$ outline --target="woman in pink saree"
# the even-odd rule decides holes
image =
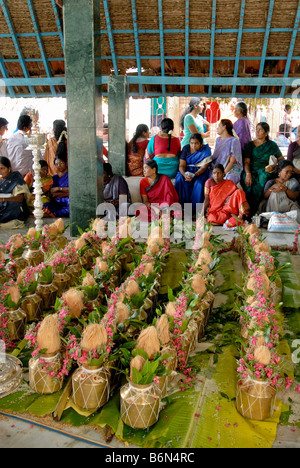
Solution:
[[[179,204],[179,198],[171,179],[167,176],[158,173],[158,166],[155,160],[147,160],[144,165],[144,170],[145,178],[142,179],[140,183],[140,191],[143,204],[147,207],[148,215],[148,220],[151,220],[151,216],[156,219],[160,216],[161,212],[166,211],[174,204],[178,204],[178,208],[181,213],[181,207]]]

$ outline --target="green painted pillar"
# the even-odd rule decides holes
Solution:
[[[69,171],[71,235],[75,237],[78,233],[77,225],[84,231],[88,226],[91,219],[96,218],[96,209],[103,190],[103,184],[101,175],[102,165],[98,158],[97,147],[97,136],[101,131],[102,120],[101,97],[95,83],[95,53],[94,22],[99,14],[96,0],[64,0],[64,24],[66,89],[68,120],[68,155]]]
[[[128,141],[128,127],[127,123],[129,111],[128,85],[126,76],[110,76],[108,80],[108,117],[109,139],[108,143],[109,153],[109,161],[112,166],[114,173],[124,176],[126,173],[126,141]]]

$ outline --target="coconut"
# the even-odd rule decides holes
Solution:
[[[132,382],[133,378],[133,374],[132,369],[134,368],[139,372],[141,372],[146,361],[145,360],[142,356],[137,355],[135,358],[133,358],[130,364],[130,379]]]
[[[211,235],[209,231],[205,231],[203,234],[203,237],[204,241],[210,241]]]
[[[247,289],[252,291],[255,293],[257,293],[260,289],[257,281],[254,277],[250,277],[250,278],[247,284]],[[266,274],[264,280],[264,281],[262,284],[262,288],[264,293],[267,294],[268,292],[269,285],[270,283],[268,278]],[[268,287],[267,289],[265,285],[266,283]],[[267,278],[268,282],[268,284],[266,281]]]
[[[263,288],[267,291],[269,291],[270,287],[270,282],[269,278],[266,273],[264,267],[260,267],[261,273],[260,275],[259,275],[262,280],[262,284]],[[253,273],[250,276],[250,278],[252,278],[257,275],[254,273]]]
[[[59,332],[59,327],[58,318],[56,314],[52,315],[48,315],[42,322],[40,327],[37,333],[37,344],[40,349],[47,350],[47,354],[51,354],[58,353],[61,347],[61,342]]]
[[[154,326],[150,326],[142,331],[138,339],[136,348],[139,348],[144,350],[147,354],[149,358],[149,360],[153,359],[156,354],[159,353],[160,349],[160,345],[158,337],[158,333],[155,327]]]
[[[174,302],[169,302],[166,306],[166,314],[169,316],[174,316],[176,313],[176,303]]]
[[[153,264],[151,263],[147,263],[144,268],[143,273],[145,277],[146,275],[146,277],[153,273],[154,269]]]
[[[131,237],[132,233],[132,229],[131,218],[122,218],[120,219],[119,230],[119,237],[124,239],[125,238]]]
[[[258,228],[256,224],[250,224],[245,228],[244,233],[247,234],[253,234],[257,232],[258,232],[259,229]]]
[[[106,345],[107,341],[107,333],[103,325],[99,324],[92,324],[87,326],[82,335],[81,343],[81,347],[89,351],[92,351],[104,345]]]
[[[96,282],[93,276],[89,273],[88,272],[83,280],[82,285],[86,287],[95,286]]]
[[[53,223],[49,225],[48,226],[47,232],[49,236],[57,236],[58,234],[58,228],[56,224],[54,223]]]
[[[11,296],[11,300],[16,304],[20,301],[21,297],[20,291],[19,291],[18,287],[14,286],[8,287],[7,294]]]
[[[96,260],[96,265],[99,271],[103,273],[105,273],[109,271],[109,265],[104,261],[103,261],[101,257],[97,257]]]
[[[134,280],[129,280],[127,284],[125,289],[125,293],[127,297],[131,297],[135,295],[140,294],[141,291],[140,290],[138,283]]]
[[[1,249],[0,252],[0,263],[3,263],[5,261],[5,257]]]
[[[256,300],[254,296],[248,296],[246,299],[247,304],[252,305]]]
[[[192,288],[195,293],[201,297],[205,294],[206,290],[206,285],[204,281],[202,276],[199,274],[198,274],[194,276],[192,282]]]
[[[92,230],[96,232],[97,234],[102,233],[106,232],[105,231],[106,225],[108,223],[100,218],[96,218],[93,223],[92,228]]]
[[[21,237],[17,237],[12,244],[11,247],[10,251],[11,253],[15,250],[19,249],[20,248],[24,245],[24,241]]]
[[[164,345],[170,342],[169,326],[169,322],[168,318],[166,314],[164,314],[157,320],[156,327],[158,333],[158,337],[163,346]]]
[[[129,316],[129,310],[127,306],[121,302],[118,302],[116,305],[117,317],[117,325],[124,323],[125,320],[128,320]]]
[[[81,237],[75,241],[74,246],[77,251],[79,251],[83,249],[86,245],[86,241],[85,240],[83,237]]]
[[[159,243],[155,240],[153,239],[152,238],[148,245],[147,249],[147,253],[150,254],[154,255],[159,253],[160,249]]]
[[[270,247],[267,243],[263,242],[261,242],[255,246],[254,249],[256,253],[266,253],[270,254]]]
[[[27,233],[27,236],[32,239],[35,238],[35,237],[37,233],[36,229],[32,227],[32,228],[29,229]]]
[[[270,349],[263,345],[257,347],[254,352],[254,356],[255,360],[259,362],[261,364],[267,366],[270,364],[271,358],[271,354]]]
[[[210,265],[213,261],[213,259],[207,248],[202,248],[200,252],[198,258],[198,260],[200,264],[204,263],[208,265]]]
[[[81,314],[82,311],[84,307],[83,300],[83,293],[80,291],[76,289],[71,289],[64,293],[62,297],[63,299],[66,303],[68,307],[70,314],[73,319],[76,318],[80,318]]]
[[[264,345],[266,345],[266,341],[264,336],[262,335],[258,337],[256,343],[256,347],[266,346]]]
[[[251,245],[258,244],[260,241],[257,235],[257,233],[252,233],[254,234],[250,234],[249,239],[249,241]]]
[[[26,274],[26,270],[22,270],[19,274],[17,278],[17,283],[19,286],[23,286],[24,284],[24,279]],[[28,282],[31,283],[35,282],[36,280],[35,274],[32,271],[30,278]]]
[[[195,265],[196,268],[200,267],[199,275],[200,273],[203,276],[205,276],[209,274],[210,273],[210,269],[208,265],[204,263],[200,263],[199,260],[198,260]]]
[[[60,218],[56,220],[53,224],[56,226],[59,233],[63,233],[65,228],[64,223],[62,219],[63,218]]]

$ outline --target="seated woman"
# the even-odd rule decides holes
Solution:
[[[52,177],[57,174],[55,163],[56,152],[58,147],[58,143],[61,139],[62,134],[67,132],[66,124],[64,120],[55,120],[53,123],[53,134],[54,136],[47,141],[44,158],[48,165],[49,169],[49,173]]]
[[[143,163],[145,154],[149,141],[150,132],[148,126],[143,124],[141,124],[136,127],[136,132],[132,140],[128,143],[127,148],[127,172],[129,176],[136,176],[143,177]]]
[[[143,204],[148,208],[148,219],[151,220],[151,212],[155,218],[159,215],[160,211],[166,210],[171,206],[179,202],[179,197],[169,177],[158,172],[158,164],[153,160],[147,160],[144,165],[144,172],[145,178],[140,181],[140,191]],[[153,204],[159,205],[159,208],[151,207]]]
[[[29,215],[29,211],[27,203],[30,199],[30,192],[23,178],[19,172],[12,172],[10,160],[5,157],[0,157],[0,229],[15,229],[24,227],[24,223],[27,219]]]
[[[194,209],[196,208],[196,204],[204,203],[204,185],[209,176],[208,168],[211,161],[211,150],[208,144],[204,145],[202,136],[198,133],[191,135],[190,143],[183,148],[180,158],[179,172],[177,174],[175,181],[175,188],[179,196],[179,200],[182,206],[186,203],[192,203]]]
[[[284,213],[296,210],[297,212],[297,222],[300,223],[300,207],[297,201],[300,194],[300,184],[293,176],[294,166],[290,161],[284,160],[280,160],[278,167],[278,178],[268,181],[265,186],[264,191],[264,197],[265,201],[261,206],[262,212],[275,212]]]
[[[103,178],[104,188],[103,195],[105,204],[106,203],[112,204],[115,208],[117,218],[119,215],[120,207],[123,203],[127,205],[126,208],[126,213],[128,205],[131,203],[131,198],[127,182],[125,180],[122,176],[113,174],[112,166],[108,163],[103,163]],[[110,214],[108,215],[111,220],[115,219],[115,214]]]
[[[240,180],[243,168],[241,145],[238,139],[233,135],[233,125],[231,121],[226,119],[222,119],[219,124],[217,130],[219,137],[217,138],[213,155],[213,161],[211,167],[210,177],[212,176],[212,172],[216,165],[221,164],[225,170],[225,179],[230,180],[237,184],[241,181]]]
[[[287,161],[288,160],[293,163],[294,167],[294,173],[297,178],[300,179],[300,126],[298,126],[297,129],[297,140],[293,142],[289,145],[287,157]]]
[[[250,208],[247,202],[245,194],[243,190],[237,188],[233,181],[224,179],[225,173],[224,166],[218,164],[213,171],[213,178],[208,180],[205,185],[205,191],[204,214],[209,222],[213,225],[224,225],[225,222],[228,227],[236,227],[238,223],[234,216],[238,217],[242,223],[243,218],[249,215]]]
[[[59,143],[57,150],[55,162],[57,173],[53,178],[53,185],[50,192],[51,196],[51,201],[44,204],[44,215],[49,217],[58,218],[69,217],[70,213],[69,200],[69,190],[68,167],[68,159],[66,143],[63,141]]]
[[[175,179],[179,166],[179,158],[181,151],[181,144],[179,138],[172,136],[172,133],[174,129],[174,123],[172,119],[164,118],[161,123],[161,129],[160,134],[153,136],[149,143],[145,155],[145,161],[154,159],[158,166],[158,172],[162,175],[166,175],[171,179]]]
[[[50,202],[50,191],[53,185],[53,177],[48,174],[49,167],[45,160],[40,160],[39,163],[41,167],[40,172],[40,179],[42,186],[42,193],[43,191],[42,200],[43,204]],[[34,186],[33,188],[34,176],[34,172],[32,169],[24,178],[24,179],[31,193],[31,197],[28,206],[28,207],[32,213],[34,209],[34,205],[35,195],[33,194]]]
[[[275,142],[271,141],[269,137],[270,127],[266,122],[262,122],[256,126],[256,140],[247,144],[243,153],[244,161],[244,172],[241,182],[247,197],[248,202],[250,206],[250,215],[251,217],[256,214],[259,205],[262,200],[264,191],[265,184],[272,178],[272,173],[277,167],[278,163],[283,157],[279,148]],[[270,157],[278,162],[270,165]]]

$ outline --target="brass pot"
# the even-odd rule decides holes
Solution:
[[[72,287],[79,283],[78,282],[78,281],[82,273],[82,266],[78,263],[71,265],[68,268],[68,274],[70,277],[70,287]]]
[[[176,349],[171,343],[166,345],[165,345],[161,352],[161,355],[172,355],[167,359],[166,368],[167,370],[176,371],[178,362],[177,353]],[[174,376],[170,375],[168,377],[168,381],[171,382],[174,378]]]
[[[24,257],[27,261],[29,266],[35,267],[42,263],[45,259],[45,255],[44,254],[40,248],[36,249],[30,249],[25,253]]]
[[[94,412],[106,404],[109,399],[110,391],[110,380],[111,376],[109,371],[105,367],[97,368],[86,366],[82,366],[75,371],[72,377],[73,398],[76,405],[82,409]]]
[[[58,288],[52,282],[50,283],[45,283],[41,282],[37,287],[36,292],[36,294],[43,298],[43,304],[44,310],[48,310],[55,306],[56,299],[58,292]]]
[[[158,420],[160,411],[161,391],[158,386],[154,383],[147,385],[138,385],[131,382],[122,387],[120,391],[121,403],[121,420],[127,425],[135,429],[145,429],[154,425]]]
[[[10,276],[7,270],[3,269],[4,270],[0,271],[0,285],[1,285],[9,281],[10,280]]]
[[[16,281],[18,277],[22,270],[23,270],[28,267],[28,263],[26,259],[21,255],[17,256],[13,256],[11,260],[8,264],[7,266],[12,272],[14,281],[15,279]]]
[[[268,381],[257,380],[249,377],[240,379],[237,384],[236,406],[239,413],[246,418],[261,421],[268,419],[273,415],[276,397],[276,389],[270,385]]]
[[[7,327],[9,332],[9,336],[12,341],[19,341],[23,339],[25,335],[27,320],[26,313],[20,308],[14,310],[12,309],[7,311]]]
[[[83,264],[85,269],[87,270],[91,270],[94,265],[94,261],[97,255],[93,249],[87,249],[83,254],[82,258],[81,256],[82,264]]]
[[[29,295],[23,300],[21,304],[21,308],[26,314],[28,323],[40,321],[43,311],[43,299],[39,295],[34,293],[34,294]]]
[[[57,292],[57,296],[60,297],[61,297],[66,290],[69,289],[71,280],[71,276],[67,273],[65,272],[61,272],[63,273],[55,273],[52,281],[53,285],[57,287],[58,291]]]
[[[58,379],[54,378],[49,375],[49,372],[55,372],[56,374],[61,370],[62,364],[62,356],[60,352],[53,355],[46,355],[41,358],[46,362],[39,364],[39,357],[35,357],[29,360],[29,384],[33,391],[40,394],[52,394],[57,392],[62,389],[64,377]],[[43,370],[44,365],[49,366],[48,370]]]

